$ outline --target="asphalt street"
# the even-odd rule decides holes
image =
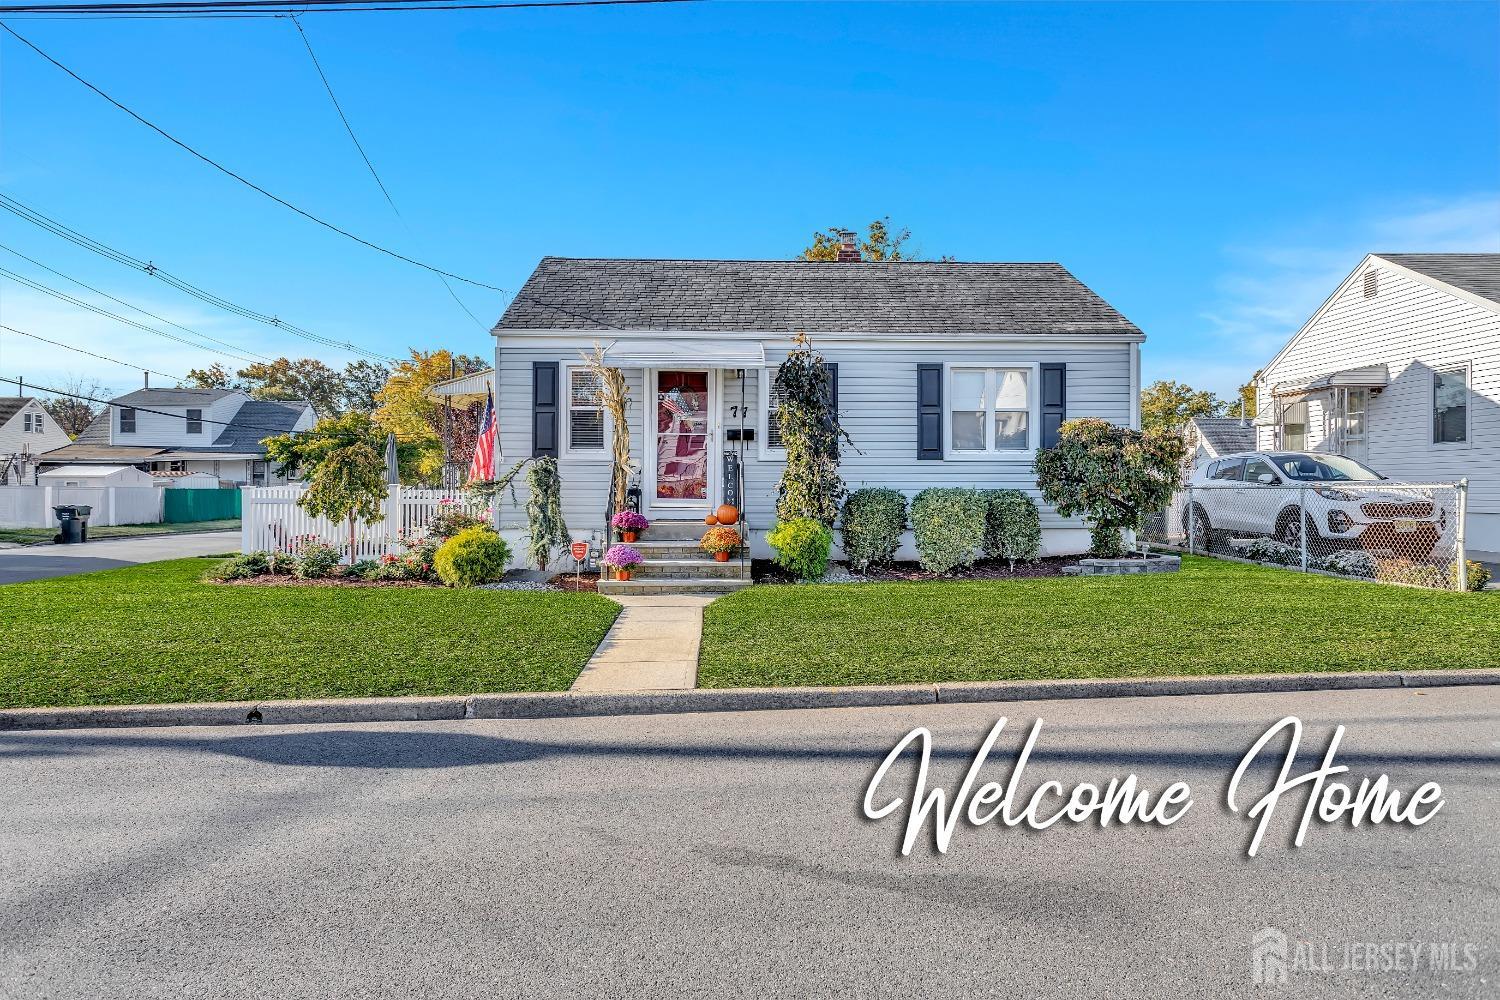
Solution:
[[[1500,995],[1500,686],[505,722],[0,733],[0,998],[617,997],[1407,997]],[[859,815],[866,785],[885,753],[914,726],[930,728],[935,746],[931,784],[953,789],[986,731],[1005,713],[1011,719],[980,779],[1004,781],[1033,718],[1046,721],[1021,787],[1137,776],[1154,793],[1179,779],[1192,785],[1193,806],[1174,826],[1058,824],[1042,832],[959,822],[945,857],[924,846],[900,856],[904,812],[875,822]],[[1305,797],[1283,799],[1257,858],[1245,856],[1255,822],[1224,807],[1229,776],[1260,734],[1288,714],[1309,726],[1292,776],[1316,767],[1334,724],[1347,726],[1339,756],[1355,780],[1385,772],[1403,793],[1439,781],[1445,804],[1426,826],[1311,824],[1304,847],[1288,846]],[[1286,937],[1286,984],[1258,986],[1252,978],[1252,937],[1267,928]],[[1275,742],[1245,780],[1243,810],[1271,785],[1287,744]],[[914,767],[893,768],[885,798],[908,793]]]
[[[149,562],[239,551],[241,535],[236,530],[155,535],[92,541],[83,544],[26,546],[0,549],[0,584],[85,573]]]

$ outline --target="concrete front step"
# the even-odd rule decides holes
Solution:
[[[637,544],[661,541],[698,541],[710,526],[704,523],[703,518],[675,520],[654,520],[646,531],[639,535]]]
[[[598,593],[607,595],[630,596],[676,594],[726,594],[752,586],[750,579],[703,579],[666,577],[642,579],[633,575],[630,581],[604,580],[598,583]]]
[[[691,558],[677,559],[648,557],[645,562],[634,567],[631,576],[646,579],[652,579],[664,577],[675,577],[701,579],[750,579],[750,563],[737,561],[719,562],[711,558],[705,559]]]

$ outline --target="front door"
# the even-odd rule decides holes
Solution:
[[[648,439],[646,498],[650,509],[665,516],[702,516],[716,503],[714,490],[717,482],[715,398],[712,373],[706,370],[654,370],[649,373],[651,409],[649,419],[654,421],[654,431]]]

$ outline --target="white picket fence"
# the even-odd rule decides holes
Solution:
[[[389,486],[384,518],[371,525],[356,519],[354,553],[349,554],[349,524],[311,516],[297,503],[307,487],[295,485],[245,488],[242,492],[242,531],[241,548],[242,552],[267,551],[295,554],[313,538],[344,550],[346,560],[376,559],[388,553],[398,554],[404,550],[403,538],[419,538],[439,509],[448,504],[460,504],[473,516],[489,519],[489,510],[483,502],[474,503],[458,491]]]

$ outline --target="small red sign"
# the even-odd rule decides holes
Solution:
[[[582,562],[586,557],[588,553],[588,543],[581,541],[576,541],[571,543],[570,550],[571,554],[575,561]]]

